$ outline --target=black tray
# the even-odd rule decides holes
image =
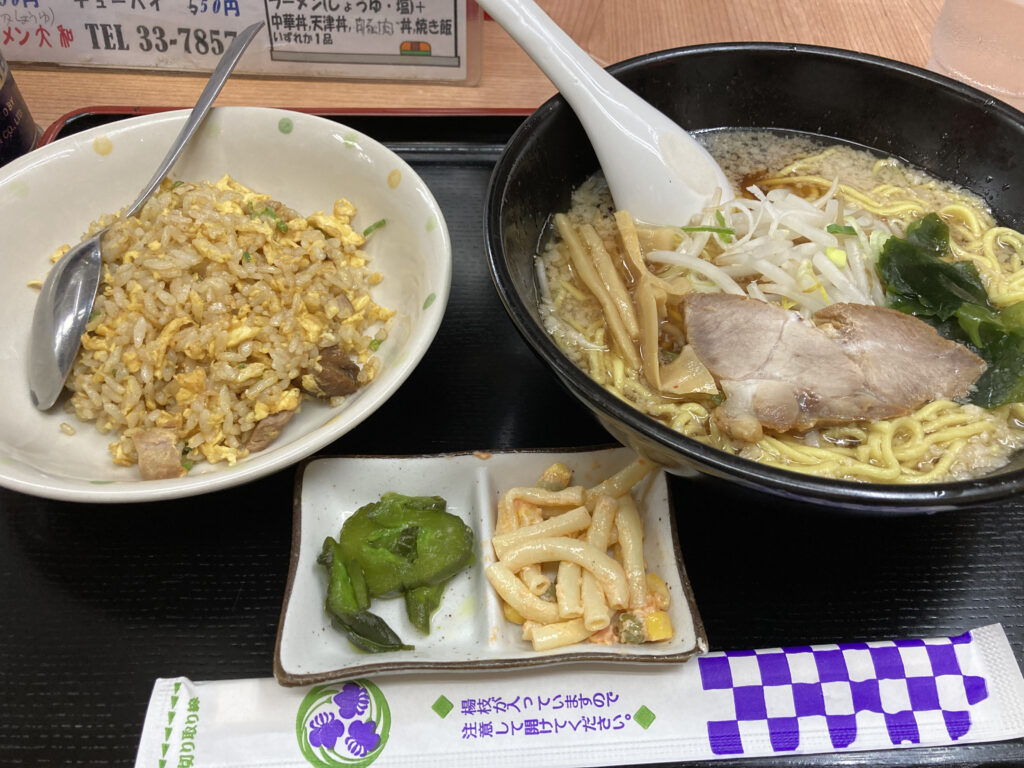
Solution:
[[[289,557],[294,468],[237,488],[176,502],[105,506],[57,502],[0,489],[0,765],[133,764],[152,683],[157,677],[186,676],[194,680],[269,677]],[[683,554],[712,650],[952,635],[986,624],[1002,623],[1020,662],[1024,664],[1024,505],[1019,500],[934,516],[880,518],[791,505],[707,482],[671,478]],[[380,139],[404,156],[432,188],[447,217],[454,248],[453,287],[440,333],[422,363],[382,410],[320,453],[409,455],[478,450],[549,449],[610,444],[612,439],[536,359],[512,326],[493,288],[483,252],[482,223],[486,183],[504,142],[522,118],[512,115],[329,115]],[[765,759],[758,765],[1024,765],[1024,739],[994,744]],[[50,138],[124,116],[131,111],[92,110],[71,115],[50,131]],[[747,766],[751,761],[729,760],[709,764]]]

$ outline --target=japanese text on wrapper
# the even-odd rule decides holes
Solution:
[[[177,768],[193,768],[196,738],[199,719],[199,701],[198,697],[189,698],[184,724],[182,728]]]
[[[467,698],[460,700],[460,711],[465,719],[461,727],[461,739],[471,739],[505,737],[525,737],[566,732],[583,733],[622,730],[632,718],[630,714],[616,711],[620,698],[615,692],[598,692],[590,694],[581,693],[527,696]]]

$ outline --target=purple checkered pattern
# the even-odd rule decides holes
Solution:
[[[957,740],[971,728],[970,706],[988,697],[985,679],[962,672],[955,649],[973,642],[970,633],[941,640],[905,640],[882,643],[843,643],[831,648],[803,646],[767,651],[734,651],[697,658],[703,690],[722,693],[731,691],[734,717],[708,721],[707,729],[711,750],[719,755],[744,753],[741,729],[749,723],[766,723],[771,747],[776,753],[799,749],[802,728],[820,728],[823,718],[833,749],[847,749],[857,738],[857,713],[875,713],[882,716],[891,745],[920,743],[919,714],[940,715],[950,739]]]

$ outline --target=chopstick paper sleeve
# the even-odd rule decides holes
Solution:
[[[286,688],[269,678],[198,682],[182,677],[157,680],[152,691],[135,766],[175,768],[386,766],[532,766],[602,765],[942,746],[1015,739],[1024,736],[1024,679],[1001,625],[991,625],[946,638],[854,642],[706,654],[681,664],[644,666],[568,665],[488,676],[480,673],[399,675],[350,680],[304,688]]]

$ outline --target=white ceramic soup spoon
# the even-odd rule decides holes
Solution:
[[[504,28],[550,79],[576,113],[593,146],[617,208],[627,210],[634,218],[651,224],[686,225],[709,204],[720,190],[721,202],[734,197],[730,183],[715,160],[689,133],[601,68],[531,0],[478,0],[479,4]]]
[[[30,397],[37,409],[47,410],[56,402],[77,355],[93,306],[102,270],[101,243],[106,227],[70,249],[50,270],[45,280],[34,311],[28,350],[28,374]],[[135,215],[158,187],[198,128],[243,53],[264,23],[258,22],[238,33],[222,57],[172,146],[152,178],[134,203],[124,213],[125,218]]]

